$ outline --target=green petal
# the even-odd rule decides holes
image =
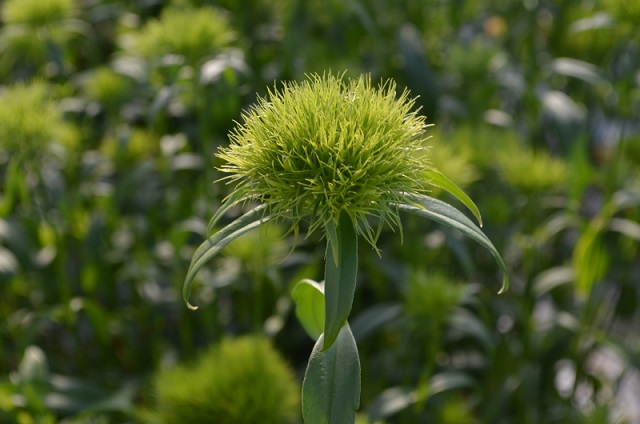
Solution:
[[[189,308],[193,310],[198,309],[189,303],[191,288],[194,279],[201,268],[224,248],[228,244],[236,238],[268,221],[272,216],[266,214],[267,210],[267,205],[261,205],[240,217],[204,241],[195,252],[188,270],[183,289],[183,299]]]
[[[474,240],[489,250],[494,257],[497,263],[503,272],[503,279],[502,286],[498,293],[504,293],[509,288],[509,281],[506,266],[499,253],[487,236],[469,219],[461,212],[449,204],[425,195],[415,194],[407,194],[406,197],[412,204],[397,204],[398,208],[435,221],[455,229]]]

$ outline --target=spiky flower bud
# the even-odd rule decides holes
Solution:
[[[397,96],[395,83],[389,81],[373,88],[369,77],[347,80],[342,76],[326,75],[312,75],[303,83],[286,83],[281,90],[272,90],[243,116],[243,122],[230,135],[230,147],[221,149],[219,156],[227,162],[219,169],[229,174],[226,178],[245,199],[253,199],[269,205],[271,213],[292,220],[295,225],[304,220],[309,221],[309,233],[336,223],[342,214],[347,214],[358,231],[374,248],[382,223],[387,222],[393,227],[400,225],[396,204],[402,202],[405,192],[423,193],[427,191],[429,166],[423,151],[424,132],[427,127],[424,117],[418,114],[407,91]],[[370,219],[379,218],[377,232],[373,228]]]

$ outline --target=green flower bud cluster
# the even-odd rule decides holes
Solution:
[[[374,247],[383,224],[387,222],[393,227],[401,226],[396,205],[402,202],[405,192],[424,193],[428,191],[429,166],[423,145],[425,129],[429,126],[415,108],[414,100],[405,91],[397,97],[394,82],[387,82],[373,88],[369,77],[347,80],[342,76],[327,75],[312,75],[303,83],[285,83],[283,89],[271,91],[243,116],[243,122],[230,134],[231,146],[220,150],[219,155],[226,162],[219,170],[229,174],[225,179],[236,185],[235,190],[245,200],[251,199],[267,204],[272,215],[293,220],[294,227],[304,220],[309,222],[309,232],[334,227],[342,213],[348,215],[359,233]],[[369,218],[378,218],[378,228],[374,231]]]

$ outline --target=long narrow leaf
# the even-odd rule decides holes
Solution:
[[[324,350],[331,347],[348,317],[351,310],[355,290],[357,271],[357,234],[353,223],[347,215],[343,214],[340,218],[338,225],[335,229],[334,242],[328,241],[327,256],[325,263],[325,313],[324,336]],[[335,250],[337,250],[337,261],[333,260]]]
[[[304,424],[353,423],[355,420],[355,414],[360,402],[360,363],[355,340],[348,324],[344,324],[334,344],[327,350],[323,350],[324,340],[322,335],[317,341],[311,354],[303,382],[302,401]]]
[[[489,250],[494,257],[497,263],[503,272],[503,279],[502,286],[499,293],[502,293],[508,289],[509,283],[506,266],[499,253],[487,236],[468,218],[461,212],[449,204],[425,195],[411,194],[407,194],[407,199],[416,204],[397,204],[398,208],[432,220],[455,229],[474,240]]]
[[[340,247],[340,243],[338,239],[337,229],[332,221],[328,221],[326,225],[325,230],[327,238],[327,261],[330,256],[334,262],[335,266],[337,267],[339,263]]]
[[[230,208],[246,199],[245,193],[247,190],[240,189],[233,192],[216,211],[210,220],[207,227],[207,235],[211,234],[215,226],[219,220]]]
[[[481,228],[483,226],[480,212],[476,205],[470,197],[452,181],[439,171],[435,169],[431,169],[429,172],[430,183],[435,186],[439,187],[450,193],[466,206],[473,214],[478,221]]]
[[[188,270],[183,289],[183,299],[189,308],[193,310],[198,308],[189,304],[189,299],[192,285],[195,278],[200,269],[210,260],[222,250],[225,246],[238,237],[268,221],[272,217],[265,213],[266,205],[261,205],[240,217],[204,241],[195,252]]]

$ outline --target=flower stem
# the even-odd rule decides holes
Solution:
[[[325,266],[325,321],[323,350],[326,350],[332,346],[340,331],[347,319],[351,310],[355,289],[357,273],[357,262],[358,258],[357,247],[358,242],[356,230],[354,224],[347,214],[342,213],[336,227],[326,232],[336,234],[328,239]]]

